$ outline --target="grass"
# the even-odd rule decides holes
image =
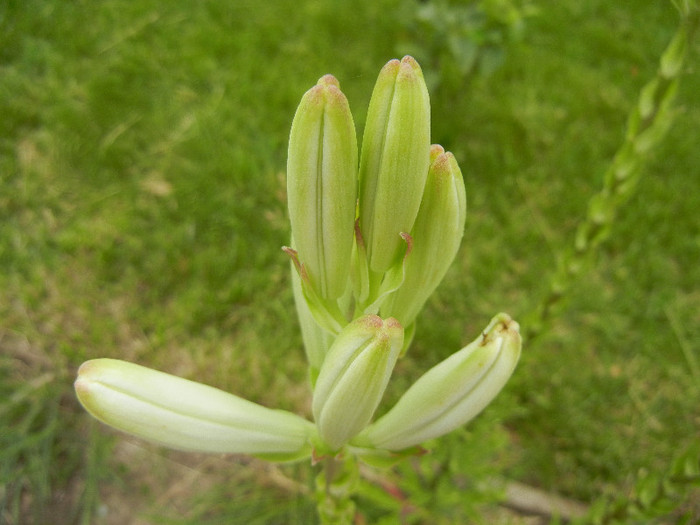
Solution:
[[[304,495],[311,481],[308,465],[272,468],[248,459],[175,454],[117,435],[90,421],[75,401],[71,385],[77,365],[91,357],[121,357],[220,387],[265,404],[310,414],[305,364],[289,286],[288,261],[278,248],[288,242],[284,181],[286,138],[299,96],[326,71],[339,77],[361,131],[372,85],[383,62],[401,54],[406,31],[392,16],[404,17],[407,4],[396,1],[343,3],[314,1],[165,4],[153,1],[57,2],[29,0],[0,6],[0,416],[0,521],[10,523],[192,523],[308,523],[314,512]],[[636,194],[621,213],[592,270],[577,285],[548,333],[524,350],[522,361],[507,391],[467,430],[445,440],[426,464],[401,467],[396,482],[438,522],[488,511],[470,508],[449,480],[460,474],[464,486],[480,494],[479,482],[495,472],[588,502],[610,493],[630,492],[638,472],[665,473],[676,451],[698,439],[700,300],[699,174],[697,44],[679,93],[675,125],[647,167]],[[571,244],[573,232],[623,136],[626,117],[677,25],[677,14],[668,2],[541,2],[528,22],[523,40],[507,49],[505,64],[493,74],[461,85],[441,85],[433,94],[433,139],[455,153],[465,173],[470,212],[463,248],[447,278],[427,308],[408,359],[401,363],[387,398],[393,399],[426,367],[470,341],[497,310],[520,319],[537,306],[560,249]],[[384,500],[374,492],[364,496],[370,515]],[[434,68],[429,56],[416,56],[426,72]]]

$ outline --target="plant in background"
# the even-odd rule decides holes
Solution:
[[[599,247],[609,238],[617,215],[622,207],[633,195],[641,176],[645,161],[662,141],[672,124],[677,112],[673,105],[688,53],[700,22],[700,6],[694,0],[672,0],[681,15],[680,26],[662,54],[656,76],[642,88],[637,102],[628,118],[625,140],[614,156],[604,175],[603,188],[589,200],[587,215],[578,223],[572,247],[558,254],[557,267],[550,280],[547,291],[532,314],[527,319],[526,339],[533,339],[541,334],[552,320],[553,313],[565,298],[572,285],[588,267]]]
[[[399,46],[403,49],[409,49],[415,56],[430,58],[430,62],[437,65],[437,75],[428,77],[428,83],[432,89],[445,85],[449,87],[461,88],[469,77],[477,74],[487,76],[499,68],[503,62],[507,45],[521,40],[524,33],[526,19],[537,11],[530,3],[522,0],[429,0],[414,5],[406,12],[404,24],[410,36]]]
[[[359,480],[356,458],[373,465],[389,465],[403,458],[423,452],[422,444],[456,429],[475,417],[500,391],[512,373],[520,354],[519,325],[505,314],[497,314],[474,341],[423,374],[385,415],[372,421],[396,363],[410,345],[420,309],[443,278],[461,243],[466,213],[466,198],[462,175],[454,156],[438,145],[430,145],[430,103],[421,68],[412,57],[389,61],[380,72],[372,95],[360,155],[350,107],[335,78],[326,74],[303,97],[292,122],[287,171],[287,185],[292,235],[291,246],[283,248],[291,256],[293,290],[309,365],[314,423],[290,412],[267,408],[221,390],[112,358],[91,360],[81,366],[74,386],[81,403],[95,418],[125,432],[173,448],[203,452],[252,454],[272,461],[311,460],[322,465],[317,481],[317,503],[322,522],[351,524],[356,510],[352,498]]]
[[[611,525],[633,523],[667,523],[694,524],[700,510],[697,497],[693,497],[693,489],[696,494],[700,486],[700,445],[696,442],[678,454],[666,473],[657,474],[642,470],[637,475],[633,489],[627,494],[622,495],[618,494],[614,497],[604,496],[595,501],[586,515],[573,523],[580,525]]]

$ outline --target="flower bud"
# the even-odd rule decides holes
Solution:
[[[509,379],[519,358],[521,345],[518,324],[505,314],[498,314],[491,322],[479,338],[431,369],[415,382],[388,413],[363,431],[351,444],[361,447],[372,447],[390,450],[402,450],[447,433],[471,420],[489,404]]]
[[[313,425],[300,417],[285,411],[269,409],[215,388],[123,361],[111,359],[95,359],[84,363],[79,369],[75,387],[78,399],[88,412],[99,420],[119,430],[156,443],[180,450],[221,453],[267,454],[286,459],[301,458],[310,454],[310,437],[314,431]]]
[[[375,315],[366,315],[355,320],[342,331],[329,349],[317,379],[313,396],[312,408],[321,439],[333,450],[337,450],[364,428],[370,421],[382,397],[403,344],[403,330],[399,322],[392,318],[384,320]]]
[[[347,99],[341,91],[337,79],[327,74],[303,96],[294,118],[290,134],[287,168],[287,188],[293,243],[317,293],[326,300],[339,298],[348,285],[356,209],[358,148],[354,125]]]
[[[429,166],[430,132],[430,106],[428,93],[420,66],[411,56],[405,56],[401,61],[395,60],[388,62],[380,72],[370,101],[363,141],[360,163],[360,227],[367,251],[370,269],[376,272],[384,272],[399,260],[405,244],[399,234],[411,232],[418,211]]]
[[[458,251],[463,236],[466,213],[466,196],[462,174],[453,155],[438,145],[433,145],[431,149],[431,164],[420,208],[411,234],[412,240],[412,249],[404,264],[404,282],[398,290],[385,300],[381,311],[383,316],[394,316],[406,327],[413,322],[425,302],[441,282]]]
[[[291,272],[292,289],[306,356],[309,364],[309,373],[312,386],[314,385],[327,351],[333,340],[332,334],[321,327],[315,319],[307,301],[303,293],[301,279],[296,271]]]

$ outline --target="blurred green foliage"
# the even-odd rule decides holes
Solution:
[[[399,41],[397,49],[414,56],[422,63],[430,63],[434,69],[425,77],[431,92],[442,85],[449,90],[461,89],[472,75],[489,76],[503,64],[508,46],[517,44],[525,35],[527,18],[536,14],[537,10],[531,2],[520,0],[413,0],[404,7],[403,23],[405,27],[405,34]]]
[[[700,504],[698,497],[700,490],[700,444],[696,442],[680,453],[666,472],[656,474],[642,469],[637,476],[632,490],[627,494],[601,498],[594,502],[585,518],[573,521],[574,523],[604,525],[636,523],[661,524],[665,523],[686,524],[696,523],[700,511]]]

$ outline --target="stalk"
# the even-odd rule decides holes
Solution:
[[[674,120],[673,104],[688,52],[700,20],[700,9],[696,3],[687,1],[677,6],[681,14],[680,26],[661,57],[655,77],[642,88],[638,101],[628,119],[625,140],[615,155],[605,174],[603,188],[590,199],[587,214],[577,227],[573,246],[559,255],[556,270],[550,280],[548,290],[531,316],[521,324],[525,327],[523,339],[528,340],[536,338],[547,328],[553,315],[573,284],[582,274],[602,243],[609,239],[618,211],[633,194],[641,177],[645,161],[653,150],[660,144]]]
[[[359,482],[359,469],[354,456],[346,455],[342,457],[328,457],[322,460],[322,468],[316,479],[316,498],[318,514],[323,525],[352,525],[354,521],[356,506],[351,496],[356,492]]]

